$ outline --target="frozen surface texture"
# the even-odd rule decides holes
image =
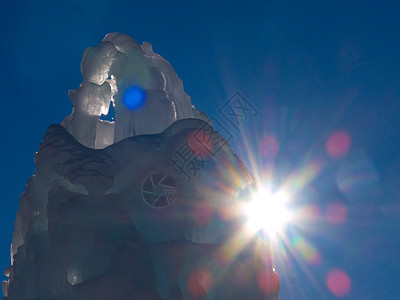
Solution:
[[[65,118],[62,124],[76,139],[84,145],[91,148],[103,148],[113,143],[134,135],[160,133],[175,121],[181,119],[195,117],[202,115],[192,107],[190,98],[184,91],[182,82],[170,64],[163,58],[152,50],[152,44],[144,43],[140,46],[133,39],[126,35],[117,33],[110,33],[95,47],[90,47],[85,50],[81,64],[81,69],[83,81],[78,89],[68,92],[73,103],[73,112]],[[143,105],[134,109],[127,107],[124,102],[124,96],[127,89],[136,87],[142,90],[145,98]],[[111,104],[115,110],[115,121],[100,120],[100,116],[108,114]]]
[[[74,112],[64,120],[63,125],[52,125],[47,130],[35,158],[36,172],[29,180],[17,214],[11,249],[12,266],[5,270],[9,280],[3,283],[3,292],[7,300],[42,299],[234,299],[277,299],[278,282],[267,252],[257,241],[240,234],[242,221],[236,209],[238,192],[253,184],[251,174],[233,152],[224,138],[206,121],[190,117],[200,115],[192,107],[179,79],[168,62],[152,51],[150,43],[139,46],[126,35],[110,34],[97,47],[86,49],[82,63],[83,83],[79,89],[70,93],[74,104]],[[127,86],[138,85],[146,91],[148,107],[134,112],[123,107],[121,93]],[[115,104],[116,121],[112,123],[98,120],[100,115],[106,113],[111,101]]]

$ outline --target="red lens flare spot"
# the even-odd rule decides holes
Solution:
[[[209,156],[212,152],[213,146],[213,142],[211,136],[204,131],[205,130],[200,129],[193,132],[189,135],[188,141],[188,145],[191,150],[195,155],[199,155],[203,157],[205,157]]]
[[[194,270],[193,270],[189,277],[188,283],[188,289],[192,296],[197,297],[201,297],[205,296],[210,289],[212,285],[213,280],[212,276],[210,272],[204,269],[196,269]]]
[[[342,224],[346,222],[347,216],[347,209],[345,205],[339,202],[336,202],[329,205],[326,210],[326,218],[329,223],[334,224]]]
[[[350,147],[351,141],[351,139],[349,135],[346,131],[340,130],[342,131],[336,131],[331,134],[328,139],[326,143],[326,150],[328,154],[329,155],[334,158],[337,158],[346,155]]]
[[[259,144],[259,150],[263,157],[268,158],[266,159],[271,159],[275,158],[279,151],[280,144],[276,137],[273,135],[267,135],[266,137],[262,138]]]
[[[348,276],[346,272],[340,269],[332,269],[328,274],[326,280],[326,284],[331,293],[337,297],[341,297],[345,296],[349,294],[351,289],[351,280],[349,276]]]
[[[260,273],[258,277],[258,284],[261,290],[265,292],[267,295],[271,295],[275,294],[279,292],[279,278],[275,271],[265,271],[265,270],[261,272]]]

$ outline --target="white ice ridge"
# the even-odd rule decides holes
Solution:
[[[90,47],[85,50],[81,64],[81,69],[83,81],[78,89],[69,91],[69,95],[73,103],[73,112],[63,120],[62,125],[80,142],[84,145],[91,148],[103,148],[128,137],[139,135],[160,133],[177,120],[188,118],[196,118],[205,119],[204,115],[192,106],[190,97],[185,93],[182,82],[168,61],[153,51],[150,43],[137,44],[134,40],[125,34],[115,33],[110,33],[95,47]],[[123,97],[126,89],[136,85],[146,93],[146,100],[143,106],[138,109],[132,110],[126,108],[123,102]],[[102,115],[107,115],[111,104],[115,112],[115,121],[106,121],[98,118]]]

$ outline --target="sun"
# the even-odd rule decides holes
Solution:
[[[283,229],[290,219],[290,214],[286,206],[289,197],[287,193],[283,191],[279,191],[273,194],[268,188],[262,188],[252,195],[251,199],[244,205],[244,212],[247,218],[246,227],[253,233],[260,231],[260,230],[272,237],[273,237]]]

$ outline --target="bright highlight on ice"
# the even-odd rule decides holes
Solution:
[[[290,214],[286,206],[289,197],[287,193],[283,191],[278,191],[277,193],[273,193],[268,189],[264,188],[255,193],[249,203],[245,205],[244,211],[248,220],[246,224],[248,229],[254,232],[261,230],[266,233],[271,237],[275,236],[280,231],[281,231],[290,219]]]

